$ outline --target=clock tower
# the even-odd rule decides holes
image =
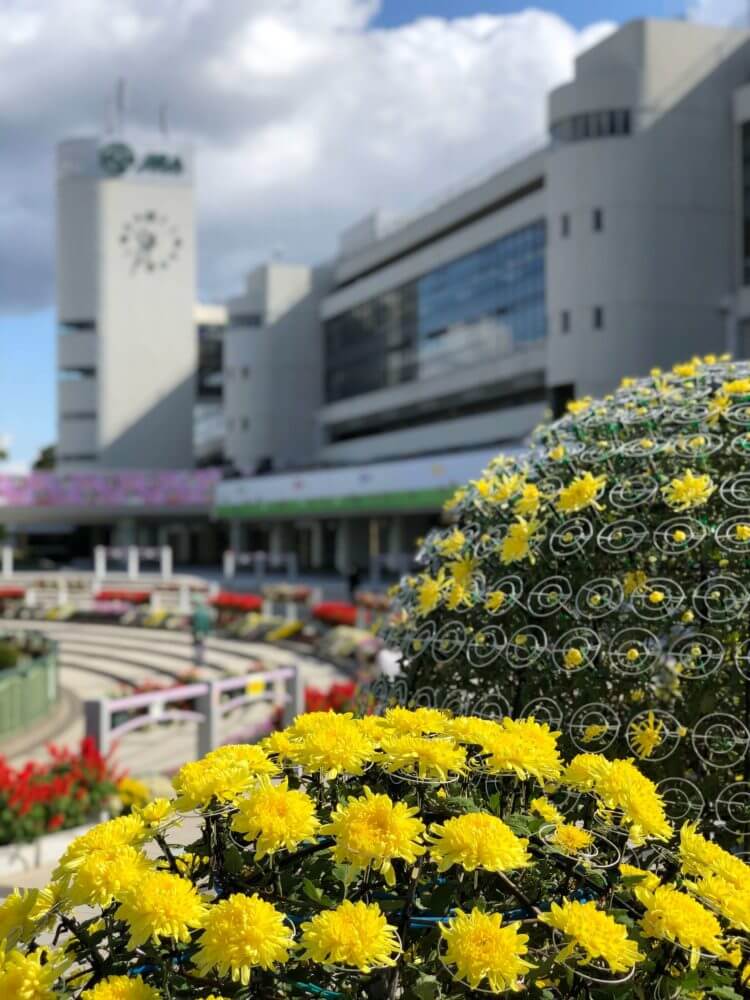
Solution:
[[[190,149],[163,138],[127,140],[120,136],[69,140],[58,146],[57,170],[58,451],[58,462],[61,468],[187,468],[193,464],[192,433],[197,347],[193,318],[195,295],[195,268],[192,158]]]

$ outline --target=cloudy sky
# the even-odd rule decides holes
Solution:
[[[199,279],[202,297],[214,300],[239,290],[244,272],[276,251],[289,260],[316,261],[333,253],[337,231],[377,205],[406,212],[446,187],[543,135],[545,92],[571,75],[574,56],[625,19],[648,14],[728,22],[746,13],[746,0],[555,0],[532,7],[499,0],[0,0],[0,431],[11,434],[13,461],[24,463],[54,437],[53,262],[53,149],[58,139],[103,127],[117,76],[128,78],[127,119],[138,128],[155,125],[159,103],[168,101],[173,129],[193,141],[198,159]]]

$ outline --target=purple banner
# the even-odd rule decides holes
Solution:
[[[210,507],[213,503],[214,488],[221,479],[221,471],[217,469],[169,471],[158,470],[109,472],[104,473],[74,472],[66,473],[36,472],[25,475],[0,474],[0,507],[28,508],[33,507],[131,507],[135,508],[162,507]]]

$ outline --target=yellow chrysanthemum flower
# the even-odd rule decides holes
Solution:
[[[592,403],[592,397],[587,396],[580,399],[569,401],[566,405],[567,412],[573,415],[577,415],[589,409]]]
[[[302,925],[301,946],[304,951],[302,958],[326,965],[334,965],[357,969],[367,974],[373,969],[393,965],[400,950],[400,944],[395,930],[388,922],[377,904],[367,904],[361,901],[354,903],[347,900],[335,909],[321,912]]]
[[[66,960],[59,954],[44,949],[40,949],[27,955],[15,950],[0,953],[0,997],[9,1000],[56,1000],[62,995],[53,987],[60,975]]]
[[[500,558],[503,564],[508,564],[526,559],[530,556],[532,543],[539,528],[538,521],[528,521],[524,518],[519,516],[514,523],[509,526],[508,531],[501,545],[500,552]]]
[[[458,556],[463,549],[466,543],[466,537],[463,532],[456,528],[447,536],[439,541],[436,546],[441,555],[451,558]]]
[[[121,779],[117,784],[117,793],[124,806],[132,807],[145,805],[150,800],[150,793],[147,785],[143,781],[127,776]]]
[[[124,846],[137,846],[147,838],[144,820],[138,814],[131,814],[100,823],[73,840],[62,855],[56,872],[66,868],[78,858],[88,855],[92,851],[103,849],[108,850]]]
[[[446,568],[448,576],[452,582],[465,590],[469,590],[471,586],[473,577],[478,565],[478,560],[474,557],[465,557],[465,558],[453,560],[448,563]]]
[[[501,914],[489,914],[473,908],[469,913],[461,911],[455,914],[447,924],[440,927],[441,937],[445,944],[444,961],[447,966],[455,969],[455,978],[468,984],[471,989],[477,989],[485,980],[492,993],[517,992],[523,989],[521,978],[525,972],[534,967],[523,958],[527,953],[528,936],[519,932],[520,923],[513,923],[503,926]]]
[[[309,773],[320,772],[330,779],[340,774],[361,774],[364,766],[372,760],[375,754],[375,744],[349,713],[329,712],[308,713],[298,718],[288,732],[295,738],[293,749],[287,754],[288,758]]]
[[[204,809],[216,802],[220,803],[233,802],[250,788],[260,776],[278,773],[278,765],[271,760],[260,746],[254,744],[225,746],[212,751],[200,760],[183,765],[173,779],[172,784],[178,795],[175,805],[180,810]]]
[[[562,769],[557,743],[560,732],[551,731],[547,723],[537,723],[533,718],[513,719],[505,717],[496,727],[482,746],[487,754],[486,768],[494,773],[513,773],[523,780],[531,776],[539,781],[554,780],[559,777]]]
[[[646,936],[677,943],[690,952],[691,969],[697,966],[701,951],[721,957],[725,956],[725,947],[721,939],[722,929],[718,919],[694,899],[670,886],[662,885],[643,897],[642,902],[647,910],[640,923]]]
[[[662,488],[662,493],[668,506],[677,511],[683,511],[701,506],[708,502],[716,487],[711,478],[708,474],[696,475],[689,469],[683,476],[673,478],[670,483]]]
[[[421,575],[416,589],[417,599],[417,607],[416,611],[419,616],[427,615],[437,608],[441,601],[447,585],[444,571],[442,567],[434,578],[426,574]]]
[[[168,938],[176,942],[188,943],[191,938],[191,931],[201,926],[206,915],[207,908],[194,885],[185,878],[165,871],[154,871],[146,874],[121,894],[121,903],[115,914],[116,918],[128,924],[130,935],[128,946],[132,949],[138,948],[148,941],[158,944],[161,938]]]
[[[81,996],[81,1000],[161,1000],[162,995],[157,989],[145,983],[144,979],[140,976],[112,976],[108,977],[90,989],[84,991]]]
[[[456,716],[447,720],[444,733],[453,737],[457,742],[475,746],[482,746],[496,734],[499,728],[497,723],[491,720],[472,716]]]
[[[414,735],[437,734],[445,732],[450,720],[446,714],[438,709],[427,707],[419,707],[415,709],[409,709],[399,706],[395,706],[387,709],[383,718],[383,725],[398,734],[410,734]]]
[[[549,838],[549,843],[560,849],[565,854],[575,855],[589,847],[594,843],[594,837],[590,832],[574,824],[558,823]]]
[[[522,516],[533,516],[538,513],[542,500],[542,495],[538,487],[533,484],[527,484],[523,487],[521,495],[516,501],[513,508],[515,513]]]
[[[750,867],[739,858],[725,850],[715,843],[704,838],[698,831],[695,823],[685,823],[680,830],[680,842],[678,853],[683,874],[703,877],[714,875],[722,877],[738,889],[750,891]]]
[[[635,942],[628,938],[626,927],[619,923],[609,914],[599,909],[594,901],[586,902],[564,900],[562,905],[553,902],[549,913],[541,915],[538,919],[564,934],[568,944],[558,953],[557,961],[572,960],[577,963],[590,964],[598,960],[606,963],[613,973],[626,972],[644,958]]]
[[[423,780],[447,781],[455,775],[464,773],[466,769],[466,751],[451,738],[447,737],[432,738],[420,736],[395,734],[394,736],[383,736],[378,764],[389,773],[399,772],[417,777]]]
[[[174,810],[174,804],[171,800],[164,798],[157,798],[141,807],[137,807],[136,811],[138,815],[142,820],[146,827],[152,828],[160,826],[167,818],[171,816]]]
[[[750,932],[750,888],[739,888],[732,882],[727,879],[717,875],[708,875],[694,883],[686,883],[687,888],[698,896],[724,917],[732,928],[746,932]]]
[[[622,824],[627,826],[630,840],[638,845],[649,837],[666,840],[672,836],[672,829],[665,815],[663,801],[654,784],[640,772],[630,760],[614,760],[599,775],[594,783],[594,789],[605,810],[622,810]]]
[[[639,881],[630,887],[630,889],[638,900],[642,902],[648,893],[652,893],[657,888],[661,885],[661,880],[655,873],[630,865],[623,863],[619,865],[620,874],[624,877],[629,878],[638,878]]]
[[[593,788],[597,780],[606,773],[611,763],[600,754],[588,753],[583,753],[575,756],[568,764],[562,776],[563,782],[579,789],[586,790]]]
[[[642,570],[626,572],[623,579],[623,588],[626,596],[630,596],[635,592],[642,589],[648,578],[646,573]]]
[[[566,669],[573,670],[580,666],[584,661],[584,655],[577,647],[571,647],[565,651],[563,658],[563,664]]]
[[[469,871],[481,868],[487,871],[503,872],[526,867],[532,863],[527,851],[528,840],[517,836],[501,819],[486,813],[476,812],[448,819],[442,824],[432,824],[429,835],[431,856],[436,862],[441,873],[456,864]]]
[[[503,591],[499,590],[489,592],[486,597],[484,606],[486,610],[492,613],[499,611],[503,606],[507,599],[507,594]]]
[[[43,889],[13,890],[0,904],[0,947],[13,947],[20,941],[28,941],[50,922],[49,912],[55,902],[55,893],[51,886]]]
[[[119,898],[148,872],[152,869],[152,862],[138,849],[127,845],[106,849],[93,850],[84,856],[78,858],[56,876],[62,898],[73,906],[86,905],[105,907],[115,898]]]
[[[419,810],[402,802],[395,803],[386,794],[375,794],[366,786],[362,797],[349,799],[347,803],[338,805],[331,815],[331,821],[320,829],[322,834],[334,837],[333,855],[336,861],[351,866],[353,877],[369,865],[382,874],[389,885],[396,883],[392,860],[399,858],[411,864],[426,851],[421,839],[426,827],[417,816]]]
[[[236,802],[238,812],[232,820],[232,828],[245,836],[246,840],[256,842],[255,856],[257,860],[281,850],[293,850],[301,843],[314,837],[319,827],[314,802],[304,790],[288,789],[288,778],[279,784],[272,784],[269,779],[264,778],[245,796]]]
[[[730,381],[724,383],[722,387],[723,392],[729,395],[750,395],[750,379],[744,378],[746,379],[737,379]]]
[[[200,947],[193,960],[201,975],[207,975],[216,968],[221,976],[231,975],[232,980],[248,985],[253,968],[269,969],[286,962],[293,943],[293,934],[283,915],[271,904],[255,894],[248,896],[238,893],[216,903],[209,908],[200,939]]]
[[[599,507],[597,500],[606,485],[606,475],[594,476],[590,471],[582,475],[574,478],[568,485],[560,489],[555,506],[558,511],[565,514],[574,513],[585,509],[591,506]]]
[[[531,800],[530,805],[531,810],[539,815],[540,817],[548,822],[556,824],[564,822],[564,818],[555,806],[544,795]]]
[[[631,722],[629,727],[632,741],[640,757],[645,758],[651,757],[654,752],[662,743],[664,726],[662,722],[655,719],[653,711],[649,711],[646,719],[639,722]]]

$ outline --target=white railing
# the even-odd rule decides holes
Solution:
[[[278,669],[256,672],[241,676],[177,686],[159,691],[116,698],[101,698],[84,701],[86,735],[94,740],[101,753],[106,755],[120,739],[130,733],[149,726],[175,722],[193,722],[197,724],[197,756],[201,757],[224,742],[253,742],[270,731],[275,711],[281,710],[282,725],[286,726],[304,710],[304,689],[299,671],[295,664]],[[223,738],[220,731],[223,720],[237,709],[252,704],[267,704],[270,710],[266,719],[249,730],[245,728]],[[117,715],[139,709],[145,710],[115,725],[114,720]],[[179,707],[179,702],[193,703],[193,708]]]

